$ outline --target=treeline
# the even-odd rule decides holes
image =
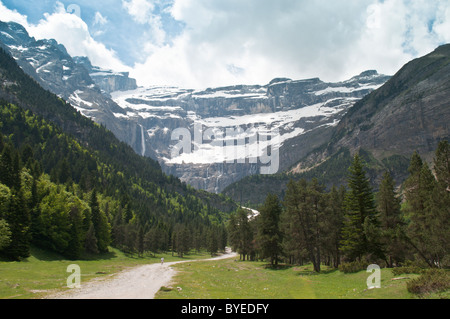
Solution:
[[[347,187],[333,188],[329,191],[315,179],[310,180],[290,181],[282,202],[274,195],[268,195],[256,218],[250,218],[247,210],[241,209],[231,216],[228,226],[230,244],[245,260],[268,259],[273,265],[281,261],[291,264],[312,263],[315,271],[320,272],[322,264],[334,267],[347,266],[363,268],[371,262],[388,267],[394,267],[410,262],[418,262],[430,267],[437,267],[441,268],[450,266],[450,150],[448,141],[442,141],[436,150],[432,171],[416,152],[412,157],[409,169],[409,177],[398,191],[394,181],[389,173],[385,173],[377,194],[372,191],[361,156],[356,154],[350,167],[347,182]]]
[[[63,100],[43,89],[22,71],[8,54],[0,48],[0,133],[1,139],[0,160],[4,168],[0,182],[2,186],[2,205],[0,209],[0,228],[2,253],[12,259],[21,259],[27,256],[30,245],[36,245],[54,250],[70,258],[78,258],[87,252],[104,252],[109,244],[128,252],[154,252],[172,250],[181,255],[191,248],[214,250],[208,240],[213,234],[220,251],[222,247],[220,235],[226,215],[219,207],[228,209],[235,204],[221,196],[199,192],[184,184],[177,178],[163,174],[158,163],[151,159],[139,156],[127,145],[117,140],[112,133],[101,126],[84,117]]]

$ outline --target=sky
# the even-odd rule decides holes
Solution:
[[[37,39],[52,38],[63,44],[72,56],[88,56],[94,65],[117,71],[129,71],[131,77],[136,78],[140,86],[164,85],[195,89],[242,84],[266,84],[276,77],[286,77],[297,80],[317,77],[329,83],[346,80],[367,70],[376,70],[381,74],[393,75],[407,62],[430,52],[440,45],[450,42],[450,0],[117,0],[103,1],[81,0],[58,1],[0,0],[0,20],[17,22],[25,26],[30,34]]]

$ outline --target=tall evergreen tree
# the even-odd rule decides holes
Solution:
[[[349,169],[348,186],[348,190],[345,201],[345,214],[344,223],[342,231],[341,250],[349,260],[361,259],[364,255],[376,254],[379,258],[381,254],[379,245],[376,241],[377,224],[376,207],[369,181],[366,175],[360,155],[356,154]]]
[[[273,266],[278,264],[278,258],[282,252],[282,233],[280,227],[280,218],[282,210],[281,205],[277,196],[272,194],[269,194],[266,199],[264,204],[260,209],[260,214],[258,217],[258,240],[262,258],[270,258],[271,264]]]
[[[31,223],[29,212],[23,196],[22,190],[17,191],[13,191],[11,198],[10,208],[5,217],[5,219],[9,226],[11,233],[9,245],[3,249],[3,253],[13,260],[21,260],[30,256],[30,243],[31,239],[30,232],[30,221]]]
[[[436,175],[436,178],[440,187],[448,193],[450,193],[450,147],[449,142],[444,140],[439,143],[437,149],[435,153],[434,162],[434,171]]]
[[[15,184],[14,178],[19,174],[15,172],[14,173],[13,158],[13,152],[12,147],[8,144],[6,144],[3,148],[2,155],[1,153],[0,160],[0,182],[10,188],[13,188]]]
[[[285,227],[288,226],[286,233],[295,238],[291,245],[300,251],[305,249],[307,258],[313,263],[314,271],[321,272],[322,249],[325,239],[324,235],[325,215],[327,208],[327,202],[324,193],[324,187],[318,183],[317,179],[313,179],[309,184],[306,180],[301,180],[297,182],[290,182],[287,189],[284,204],[286,210],[285,217]]]
[[[100,208],[97,196],[97,192],[95,187],[91,194],[89,205],[91,209],[91,217],[95,232],[95,235],[97,239],[97,247],[100,252],[108,252],[108,247],[110,243],[110,227],[106,217]]]
[[[406,217],[409,222],[407,226],[407,235],[406,239],[413,248],[419,255],[429,266],[434,267],[436,260],[434,254],[435,246],[432,241],[433,235],[431,224],[433,221],[433,192],[436,188],[436,181],[427,163],[422,161],[421,157],[415,152],[411,159],[411,163],[409,168],[410,176],[404,183],[406,204],[407,203],[405,210]]]
[[[395,190],[395,184],[393,179],[389,173],[385,171],[377,198],[377,203],[378,211],[380,214],[381,236],[381,240],[384,246],[387,266],[393,267],[395,261],[397,263],[403,261],[405,254],[405,249],[403,241],[403,232],[404,232],[401,214],[400,198],[399,197]]]
[[[432,195],[432,212],[433,220],[432,227],[433,241],[435,244],[437,249],[435,254],[437,263],[440,267],[450,267],[450,144],[446,141],[441,141],[439,144],[435,153],[434,164],[434,169],[436,177],[436,181],[435,188]]]
[[[11,232],[8,224],[5,220],[1,219],[0,220],[0,252],[1,252],[3,248],[8,247],[11,242]]]
[[[334,185],[327,197],[328,203],[326,210],[326,217],[323,223],[323,241],[324,249],[327,253],[330,259],[329,265],[333,265],[337,269],[341,262],[340,244],[341,238],[341,230],[343,226],[344,214],[344,203],[346,191],[345,187],[341,186],[338,190]]]

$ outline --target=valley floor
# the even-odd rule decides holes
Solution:
[[[99,280],[94,279],[84,284],[78,289],[73,289],[48,296],[47,299],[153,299],[155,295],[162,287],[170,284],[176,271],[172,266],[181,263],[185,263],[194,262],[194,260],[180,261],[149,264],[122,271],[118,275],[113,275],[109,278],[103,278]],[[237,255],[229,251],[227,253],[208,260],[218,260],[228,258],[232,258]]]

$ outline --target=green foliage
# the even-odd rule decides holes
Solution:
[[[0,252],[4,247],[8,247],[11,242],[11,232],[8,223],[4,220],[0,219]]]
[[[272,265],[278,265],[278,257],[281,253],[282,233],[280,227],[280,219],[282,208],[278,198],[276,195],[269,194],[264,204],[260,209],[260,214],[258,220],[258,233],[257,237],[259,244],[262,258],[270,258]]]
[[[355,273],[364,270],[366,270],[369,265],[369,263],[363,260],[355,260],[357,261],[347,262],[343,263],[338,266],[339,270],[344,273]]]
[[[398,276],[404,274],[421,274],[425,272],[426,270],[425,268],[415,265],[411,265],[407,266],[402,266],[394,268],[392,270],[393,275]]]
[[[407,283],[407,290],[412,293],[422,295],[433,293],[440,293],[446,291],[450,289],[450,277],[447,271],[442,269],[430,269],[422,274],[419,278],[412,280]]]
[[[404,223],[402,219],[401,212],[400,198],[395,190],[395,184],[390,174],[386,172],[380,186],[380,190],[377,196],[377,208],[379,213],[381,230],[380,239],[384,247],[386,257],[386,261],[389,267],[393,267],[394,263],[398,264],[404,260],[405,256],[405,244],[403,240],[404,236]]]
[[[378,239],[377,218],[376,214],[375,203],[369,181],[364,170],[363,164],[358,154],[355,154],[353,164],[349,169],[348,190],[345,201],[345,217],[342,232],[341,250],[349,260],[354,260],[368,254],[374,254],[381,255]]]
[[[407,221],[406,238],[408,243],[421,258],[431,267],[439,266],[440,267],[444,266],[444,262],[450,253],[450,226],[448,222],[450,217],[450,193],[445,182],[438,182],[425,161],[424,163],[416,152],[412,157],[409,170],[411,175],[404,184],[406,204],[404,210],[405,217]],[[442,142],[438,148],[434,166],[440,166],[438,159],[443,150],[448,143]],[[445,168],[437,176],[445,176]]]

